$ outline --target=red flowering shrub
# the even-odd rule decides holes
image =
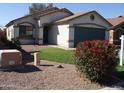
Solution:
[[[93,40],[95,41],[90,41],[80,42],[77,47],[75,53],[75,63],[78,70],[79,71],[82,73],[84,73],[88,79],[89,78],[92,81],[101,81],[107,78],[107,75],[110,75],[115,69],[115,68],[117,65],[118,60],[117,55],[118,54],[116,50],[116,46],[112,44],[111,44],[107,41]]]

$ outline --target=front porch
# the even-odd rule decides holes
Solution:
[[[121,43],[121,42],[120,38],[122,34],[123,36],[124,32],[124,22],[120,24],[111,28],[110,27],[109,34],[109,42],[116,45],[120,45]]]
[[[21,26],[23,25],[19,26],[19,37],[18,38],[21,44],[35,44],[35,39],[33,35],[33,30],[35,29],[31,26],[25,26],[27,25],[23,26]]]
[[[36,26],[33,24],[28,22],[24,22],[20,24],[18,24],[15,26],[14,27],[14,36],[13,40],[19,40],[20,44],[29,45],[40,44],[38,45],[49,44],[49,40],[48,42],[49,34],[48,36],[50,29],[50,25],[45,25],[38,27],[36,24]]]
[[[23,23],[18,24],[14,26],[14,36],[13,40],[20,40],[18,41],[22,44],[35,44],[36,42],[36,31],[37,33],[36,29],[37,30],[35,25],[31,23],[27,22],[23,22]]]

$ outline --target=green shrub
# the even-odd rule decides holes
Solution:
[[[116,46],[112,44],[108,44],[110,43],[108,41],[92,40],[94,41],[90,41],[80,42],[77,47],[75,53],[75,62],[77,69],[81,74],[83,73],[86,77],[92,81],[97,82],[106,80],[108,77],[108,75],[111,75],[117,65],[118,60],[117,55],[118,54],[116,50]]]

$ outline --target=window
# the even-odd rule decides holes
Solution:
[[[31,26],[21,26],[23,25],[19,26],[19,36],[22,37],[30,37],[31,38],[33,34],[33,27]]]
[[[96,19],[95,18],[95,17],[92,13],[90,16],[91,21],[92,20]]]
[[[20,26],[19,29],[19,35],[22,36],[26,34],[26,26]]]
[[[31,26],[27,26],[26,29],[26,35],[32,36],[33,32],[33,28]]]

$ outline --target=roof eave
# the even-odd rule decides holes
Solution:
[[[56,10],[52,11],[43,15],[38,15],[40,16],[36,17],[38,19],[43,16],[46,15],[51,14],[49,13],[60,12],[66,12],[72,15],[75,13],[73,13],[67,9],[66,8],[62,8],[64,9]]]
[[[11,25],[16,21],[20,19],[25,18],[30,16],[34,16],[36,14],[47,10],[43,10],[41,11],[36,12],[38,13],[29,14],[25,16],[21,17],[11,21],[7,24],[5,26],[7,27]],[[56,7],[52,7],[54,8],[50,8],[53,9],[60,9]],[[50,9],[49,8],[49,10],[50,10]]]
[[[7,27],[8,27],[14,24],[14,21],[13,21],[9,22],[9,23],[4,26]]]
[[[110,22],[98,13],[99,12],[93,11],[96,13],[103,19],[111,26],[113,26]]]
[[[83,16],[90,13],[95,12],[96,13],[103,19],[111,26],[113,26],[111,23],[98,13],[94,10],[90,11],[86,13],[73,18],[69,19],[65,21],[59,21],[55,23],[60,23],[69,21],[81,16]]]
[[[121,25],[124,24],[124,22],[122,22],[118,24],[111,27],[109,30],[113,30],[117,28]]]

